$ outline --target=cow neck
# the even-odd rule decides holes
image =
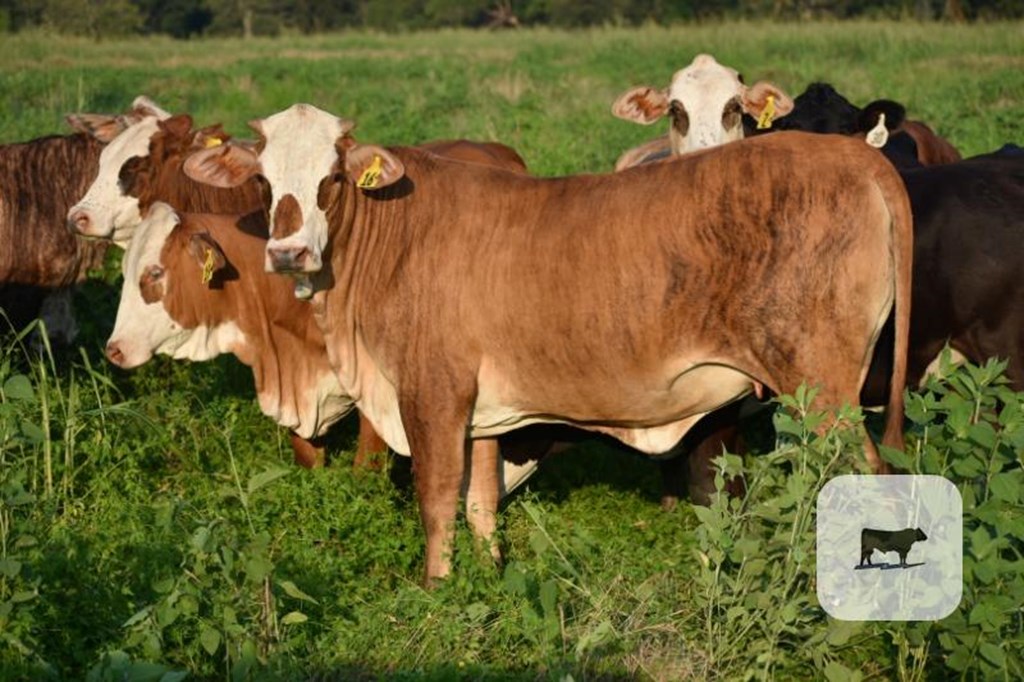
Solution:
[[[165,304],[170,315],[185,328],[207,327],[235,323],[245,339],[230,351],[252,370],[261,407],[268,416],[308,437],[318,435],[342,414],[323,414],[316,394],[331,382],[332,372],[327,359],[323,337],[316,324],[309,304],[294,297],[292,284],[286,277],[263,273],[266,240],[240,231],[234,216],[186,215],[165,246],[162,258],[169,271],[178,275],[169,281]],[[224,252],[229,267],[216,274],[209,285],[202,283],[201,266],[189,252],[188,243],[191,235],[208,231]],[[336,396],[341,392],[332,385],[329,391]],[[299,426],[295,428],[293,416],[298,418]]]
[[[100,267],[107,244],[68,238],[63,226],[68,211],[86,192],[98,173],[102,145],[91,136],[80,133],[66,136],[48,136],[27,142],[0,146],[0,230],[5,236],[0,252],[0,282],[15,284],[61,287],[84,279],[88,269]]]

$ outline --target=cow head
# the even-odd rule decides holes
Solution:
[[[123,285],[114,329],[106,347],[106,355],[111,362],[125,369],[134,368],[146,362],[156,353],[195,360],[204,360],[226,351],[241,340],[236,325],[211,323],[209,319],[187,318],[171,301],[186,301],[184,309],[201,309],[208,317],[210,307],[197,300],[200,287],[208,288],[227,263],[223,253],[212,237],[204,234],[183,235],[178,231],[179,217],[167,204],[157,202],[153,205],[146,219],[140,222],[122,260]],[[188,241],[184,248],[175,248],[183,239]]]
[[[905,119],[905,109],[901,104],[888,100],[876,100],[862,109],[854,105],[829,84],[820,82],[811,84],[795,99],[792,112],[777,125],[779,130],[798,130],[817,133],[831,133],[847,135],[866,135],[873,131],[886,132],[881,138],[887,138],[887,133],[899,129]]]
[[[68,228],[84,236],[111,239],[123,246],[130,237],[130,230],[142,220],[137,198],[126,195],[120,181],[122,167],[129,159],[146,156],[149,152],[150,140],[159,128],[159,121],[169,118],[169,114],[144,96],[134,100],[132,112],[116,117],[85,114],[68,115],[68,122],[73,128],[90,134],[107,143],[100,156],[99,171],[97,177],[82,199],[68,211]]]
[[[260,141],[255,151],[232,143],[195,153],[185,164],[185,171],[193,179],[220,187],[235,187],[255,176],[261,177],[269,194],[270,238],[267,247],[266,269],[273,272],[310,273],[320,271],[328,236],[327,211],[335,184],[351,184],[366,190],[376,190],[394,183],[404,175],[404,165],[381,146],[358,144],[350,134],[356,124],[306,104],[297,104],[270,117],[250,122],[250,127],[259,135]]]
[[[711,55],[700,54],[687,67],[675,73],[668,88],[660,89],[644,86],[633,88],[619,97],[612,106],[613,115],[648,126],[667,114],[670,120],[670,137],[673,154],[681,154],[744,138],[742,119],[744,113],[759,119],[765,125],[770,125],[775,118],[787,115],[793,106],[792,100],[776,85],[763,81],[747,88],[736,70],[719,64]]]

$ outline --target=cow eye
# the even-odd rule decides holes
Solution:
[[[678,134],[684,136],[687,134],[689,126],[689,116],[683,104],[677,100],[672,100],[669,105],[669,113],[672,119],[672,127],[676,130]]]
[[[731,130],[740,124],[742,117],[742,107],[738,97],[734,97],[725,104],[722,116],[722,124],[724,129]]]
[[[148,160],[144,157],[136,156],[129,159],[122,165],[118,175],[118,185],[121,192],[125,195],[137,196],[139,193],[141,178]]]
[[[164,274],[164,269],[162,266],[154,264],[146,267],[143,273],[143,278],[150,282],[155,282],[160,280]]]
[[[740,83],[745,85],[745,81],[743,76],[742,73],[737,72],[737,78]]]
[[[144,302],[147,304],[152,304],[162,299],[164,289],[162,281],[164,274],[164,268],[157,264],[153,264],[146,267],[141,275],[139,283],[140,292]]]

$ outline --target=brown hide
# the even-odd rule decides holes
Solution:
[[[903,122],[899,129],[908,133],[914,140],[917,146],[919,162],[926,166],[953,163],[962,159],[961,155],[951,143],[939,136],[925,124],[919,121],[908,120]]]
[[[121,170],[120,179],[127,192],[139,199],[140,211],[144,216],[148,208],[155,201],[165,202],[179,212],[187,212],[243,215],[262,210],[263,203],[260,186],[255,180],[247,183],[238,188],[222,189],[195,182],[185,174],[182,168],[186,158],[199,149],[195,141],[195,132],[190,129],[175,132],[174,128],[164,126],[151,139],[149,156],[129,160]]]
[[[76,239],[65,227],[65,217],[68,210],[87,190],[98,170],[98,161],[102,145],[86,134],[40,138],[29,142],[0,146],[0,289],[0,308],[6,309],[16,327],[21,327],[38,314],[42,296],[48,291],[62,288],[84,280],[89,269],[101,267],[107,244]]]
[[[465,140],[447,140],[424,143],[416,148],[450,159],[481,164],[514,172],[527,173],[526,163],[518,153],[510,147],[499,143],[481,142],[472,142]]]
[[[686,384],[685,370],[699,365],[732,367],[752,380],[728,399],[740,397],[758,381],[779,393],[794,391],[803,381],[820,386],[819,401],[828,407],[856,403],[873,345],[895,296],[897,327],[895,385],[904,385],[912,239],[909,205],[900,178],[884,158],[859,140],[822,138],[802,133],[780,133],[610,175],[538,179],[453,163],[410,149],[392,150],[405,165],[406,179],[381,191],[363,192],[347,184],[329,208],[332,287],[316,295],[328,346],[345,365],[369,354],[396,388],[401,417],[412,450],[427,541],[427,578],[447,574],[447,534],[453,520],[463,464],[461,446],[468,417],[485,395],[525,416],[552,417],[622,436],[627,430],[679,423],[719,406],[725,395],[708,402],[695,395],[677,403],[671,391]],[[885,444],[902,448],[902,389],[891,391]]]

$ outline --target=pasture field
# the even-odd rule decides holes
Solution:
[[[947,475],[962,489],[965,513],[964,597],[959,610],[938,623],[851,623],[832,620],[817,605],[814,583],[814,497],[825,479],[858,468],[858,444],[848,431],[813,434],[819,416],[802,393],[774,416],[777,436],[761,422],[749,427],[758,455],[722,460],[747,478],[748,496],[700,510],[684,503],[670,513],[659,509],[660,482],[653,463],[594,442],[553,458],[503,506],[499,526],[506,564],[495,568],[460,528],[454,576],[433,592],[420,589],[423,542],[406,462],[395,462],[386,474],[353,472],[354,423],[337,428],[328,469],[294,469],[286,433],[258,412],[249,371],[230,358],[194,365],[159,358],[131,373],[110,368],[100,350],[112,326],[120,284],[115,259],[79,295],[80,345],[34,357],[9,338],[0,354],[0,679],[178,680],[187,679],[276,680],[425,679],[429,680],[796,679],[860,680],[1021,679],[1024,675],[1024,397],[1001,386],[996,364],[958,371],[908,402],[907,454],[888,455],[909,471]],[[770,78],[794,96],[813,80],[828,80],[858,105],[882,96],[899,100],[969,156],[1024,139],[1024,24],[956,26],[885,23],[760,24],[730,23],[694,27],[505,32],[448,31],[393,35],[358,33],[276,39],[94,42],[37,34],[5,36],[0,44],[0,144],[63,131],[65,112],[121,112],[139,94],[245,137],[247,121],[304,101],[358,121],[357,139],[392,145],[455,137],[499,140],[517,148],[537,175],[608,171],[621,151],[662,131],[613,119],[610,102],[632,84],[663,85],[698,52],[710,52],[753,82]]]

